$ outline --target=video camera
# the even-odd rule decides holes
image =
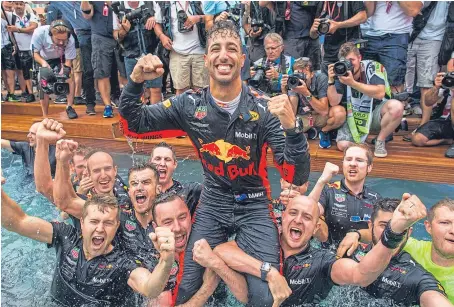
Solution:
[[[444,77],[442,81],[442,87],[443,89],[447,89],[451,90],[454,89],[454,72],[448,72]]]
[[[111,3],[111,7],[114,13],[117,14],[118,18],[121,20],[125,17],[129,22],[140,21],[144,19],[144,18],[148,18],[149,13],[147,7],[140,7],[131,11],[127,14],[124,5],[122,5],[121,1],[115,1]]]
[[[336,76],[345,76],[348,74],[348,70],[349,71],[353,72],[353,65],[350,60],[348,60],[344,58],[343,58],[338,61],[339,62],[334,63],[334,72]]]
[[[304,81],[306,80],[306,75],[303,73],[297,73],[293,74],[288,77],[287,86],[288,89],[291,90],[301,85],[301,80]]]
[[[69,94],[69,84],[66,82],[69,78],[70,73],[71,69],[65,65],[62,74],[58,74],[58,69],[56,66],[55,70],[45,67],[41,67],[39,72],[40,76],[39,84],[44,93],[48,94],[65,95]]]
[[[254,65],[254,69],[256,72],[256,73],[249,81],[249,83],[252,87],[257,88],[264,82],[266,73],[270,68],[270,66],[268,65],[263,65],[265,66],[259,65]]]

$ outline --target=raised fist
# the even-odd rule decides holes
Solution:
[[[168,262],[174,262],[175,247],[175,243],[174,234],[169,228],[165,227],[156,227],[155,232],[150,233],[150,237],[156,249],[160,254],[160,259],[164,260]]]
[[[296,121],[295,114],[288,96],[284,94],[283,95],[275,96],[271,98],[268,102],[268,109],[272,115],[278,117],[284,129],[290,129],[295,128],[295,123]]]
[[[142,83],[146,80],[152,80],[157,78],[161,76],[164,72],[163,64],[157,56],[151,54],[147,54],[139,59],[137,63],[134,68],[133,72],[131,74],[131,80],[137,83]]]
[[[427,216],[427,210],[425,206],[421,201],[416,195],[411,195],[407,193],[404,193],[401,202],[394,212],[392,218],[390,222],[391,230],[396,233],[402,233],[409,228],[415,223],[419,220]]]
[[[325,184],[329,183],[334,176],[339,173],[339,166],[338,166],[335,164],[328,162],[326,162],[323,172],[319,180]]]
[[[63,124],[62,124],[55,120],[45,118],[39,125],[36,135],[37,140],[47,142],[48,144],[52,143],[53,144],[57,142],[59,140],[65,137],[66,133],[64,129],[63,128]]]
[[[78,147],[78,143],[72,140],[66,140],[62,139],[64,140],[59,140],[56,144],[56,151],[55,155],[57,160],[63,162],[69,162],[72,158],[74,154],[74,153]]]

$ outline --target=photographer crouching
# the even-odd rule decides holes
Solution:
[[[293,71],[294,58],[283,54],[284,46],[282,37],[276,33],[268,33],[264,40],[264,48],[267,56],[256,61],[250,71],[251,77],[249,81],[249,85],[269,95],[274,96],[281,93],[281,79],[284,74],[291,75]]]
[[[40,101],[44,118],[48,116],[49,94],[62,95],[67,95],[67,105],[66,112],[69,119],[74,119],[78,117],[73,107],[74,95],[74,82],[71,74],[72,60],[76,58],[76,51],[74,38],[70,34],[70,30],[63,20],[56,20],[50,25],[45,25],[37,28],[34,32],[31,42],[35,62],[40,66],[38,78]]]
[[[387,99],[391,97],[391,91],[384,66],[378,62],[370,60],[363,60],[358,48],[350,41],[341,46],[339,53],[340,62],[328,65],[328,87],[327,96],[332,106],[341,104],[346,107],[347,113],[346,121],[338,131],[336,140],[338,149],[342,151],[352,143],[365,143],[369,132],[377,132],[379,136],[374,140],[375,146],[374,156],[379,157],[386,157],[385,138],[392,134],[395,129],[400,126],[403,113],[403,105],[400,101],[393,99]]]
[[[309,58],[302,58],[295,61],[293,67],[294,75],[282,75],[281,88],[283,93],[288,93],[293,109],[297,117],[301,117],[304,124],[303,132],[307,133],[309,139],[315,139],[318,135],[320,130],[320,148],[329,148],[331,145],[331,140],[329,132],[340,127],[344,123],[346,115],[345,109],[339,105],[329,107],[329,103],[327,95],[328,81],[328,77],[320,71],[314,72],[312,63]]]
[[[114,30],[114,37],[121,45],[123,49],[124,60],[128,81],[132,72],[137,62],[137,58],[145,54],[153,53],[157,45],[157,39],[153,31],[152,31],[156,23],[154,15],[155,13],[154,1],[141,2],[137,1],[117,1],[112,3],[111,7],[121,23],[119,25],[118,30]],[[158,78],[144,83],[151,103],[156,103],[161,101],[162,78]]]

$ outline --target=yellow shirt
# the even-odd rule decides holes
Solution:
[[[437,279],[444,288],[450,302],[454,304],[454,266],[448,267],[443,267],[438,265],[432,262],[431,255],[432,242],[430,241],[417,240],[410,237],[404,248],[404,250],[410,254],[414,259]]]

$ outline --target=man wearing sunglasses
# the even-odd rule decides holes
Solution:
[[[354,144],[346,148],[342,165],[344,177],[342,180],[334,182],[325,186],[322,192],[319,202],[322,208],[321,215],[325,217],[325,221],[328,226],[328,241],[321,245],[326,248],[344,248],[344,246],[353,246],[347,241],[353,239],[369,242],[371,240],[368,228],[368,223],[371,217],[375,202],[382,198],[377,192],[373,191],[365,185],[365,180],[368,173],[372,171],[373,154],[367,145],[363,144]],[[353,248],[349,253],[349,256],[354,250]]]

